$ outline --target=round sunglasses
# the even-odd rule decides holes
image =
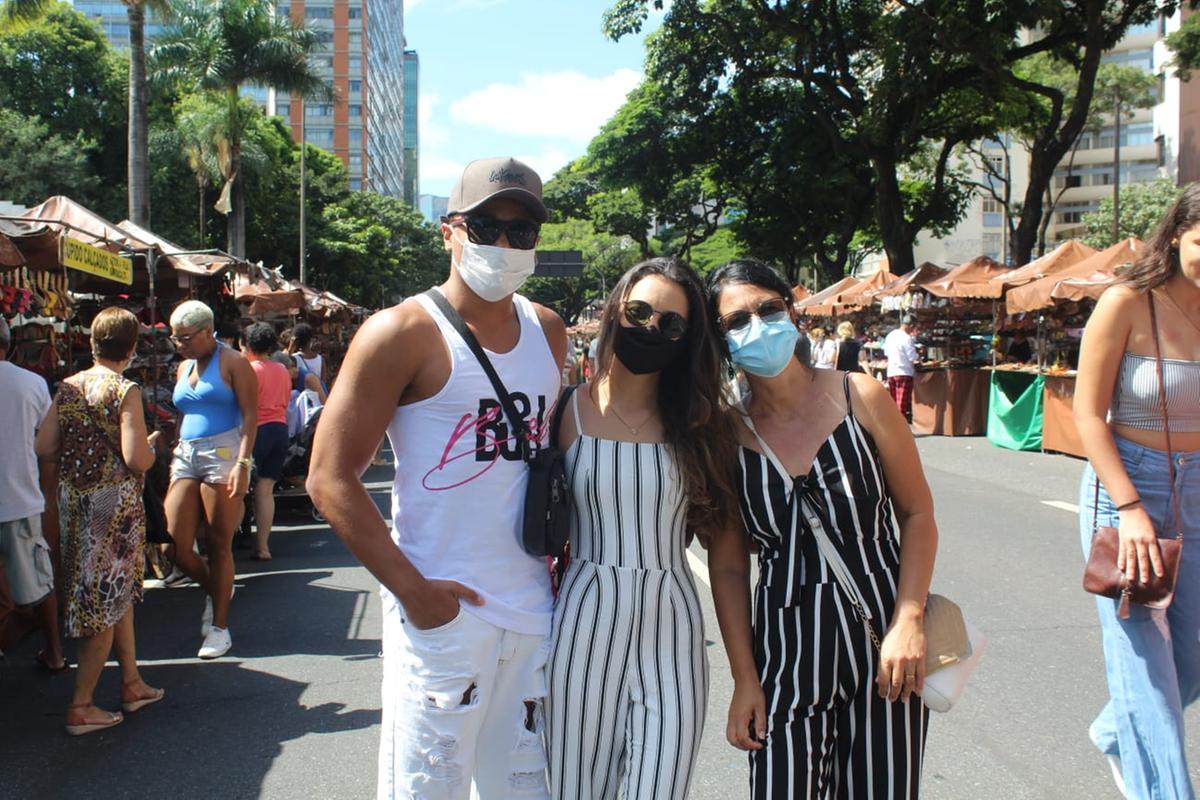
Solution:
[[[787,314],[789,309],[789,302],[782,297],[761,302],[755,310],[739,310],[728,313],[718,318],[718,326],[723,333],[729,333],[745,327],[750,324],[752,318],[756,316],[765,322],[773,322]]]
[[[687,319],[680,314],[672,311],[658,312],[647,302],[639,300],[629,300],[624,303],[623,308],[624,317],[631,324],[638,327],[648,327],[655,314],[659,314],[658,328],[667,338],[673,341],[679,340],[686,334],[688,325]]]
[[[540,225],[527,219],[504,220],[481,214],[466,214],[459,218],[465,225],[469,241],[476,244],[488,246],[495,244],[503,233],[505,235],[510,246],[516,249],[525,250],[534,249],[540,233]]]

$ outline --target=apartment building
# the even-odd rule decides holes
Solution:
[[[419,181],[419,103],[419,58],[416,50],[404,50],[404,117],[403,121],[404,143],[404,187],[403,198],[411,205],[416,206],[418,201]]]
[[[1130,29],[1124,39],[1104,57],[1104,62],[1138,67],[1158,78],[1157,104],[1151,109],[1139,109],[1123,117],[1120,128],[1120,160],[1119,179],[1121,186],[1150,182],[1162,176],[1181,184],[1200,179],[1200,80],[1184,84],[1167,65],[1172,58],[1164,37],[1178,29],[1188,12],[1179,12]],[[1064,158],[1054,175],[1050,190],[1058,199],[1047,235],[1048,243],[1083,235],[1082,215],[1100,208],[1101,199],[1113,196],[1115,125],[1110,121],[1099,130],[1082,133],[1073,157]],[[1003,261],[1010,255],[1006,246],[1003,207],[986,191],[978,192],[962,222],[948,236],[936,238],[926,233],[917,238],[915,257],[918,264],[927,260],[944,265],[955,265],[981,254]],[[1028,154],[1017,142],[1005,137],[999,141],[985,142],[976,147],[1000,169],[1007,151],[1013,204],[1019,204],[1027,186]],[[997,182],[984,169],[974,169],[975,179],[984,184]]]
[[[347,165],[350,188],[405,198],[405,54],[403,28],[403,0],[278,0],[275,13],[306,23],[317,32],[320,47],[314,58],[316,70],[330,81],[338,95],[335,102],[302,102],[296,97],[284,97],[262,87],[248,87],[242,92],[267,110],[288,120],[294,137],[335,153]],[[127,48],[130,42],[125,4],[117,0],[73,0],[74,7],[98,23],[114,46]],[[147,39],[162,30],[162,23],[148,11],[146,26]],[[414,136],[412,161],[416,161]]]

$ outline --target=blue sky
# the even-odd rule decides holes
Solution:
[[[511,154],[533,165],[544,180],[586,150],[586,145],[641,78],[644,54],[643,37],[627,37],[615,44],[601,35],[602,14],[610,4],[604,0],[405,0],[405,34],[409,48],[417,50],[420,58],[420,193],[447,195],[463,166],[474,158]],[[654,14],[650,25],[662,16]]]

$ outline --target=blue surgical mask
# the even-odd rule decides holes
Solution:
[[[782,373],[792,359],[799,334],[798,328],[788,316],[766,322],[757,316],[752,316],[749,324],[726,334],[726,340],[733,363],[752,375],[763,377],[774,377]]]

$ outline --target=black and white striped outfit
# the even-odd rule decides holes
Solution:
[[[851,798],[867,800],[917,797],[928,713],[918,697],[896,704],[878,696],[875,683],[878,658],[865,626],[840,588],[802,514],[794,514],[789,483],[813,505],[864,597],[877,625],[886,625],[894,610],[899,569],[899,547],[892,518],[891,504],[874,441],[853,416],[846,376],[847,414],[821,447],[808,475],[787,480],[764,454],[740,447],[739,474],[742,516],[759,549],[759,576],[753,625],[755,656],[767,702],[768,732],[765,749],[750,752],[752,796],[755,800],[805,798]]]
[[[577,394],[572,399],[579,436],[568,451],[568,469],[574,507],[571,540],[572,561],[566,573],[554,613],[547,705],[547,735],[551,794],[553,798],[659,800],[687,797],[702,731],[708,684],[702,610],[685,554],[687,502],[682,481],[665,444],[624,442],[591,437],[580,429]]]

